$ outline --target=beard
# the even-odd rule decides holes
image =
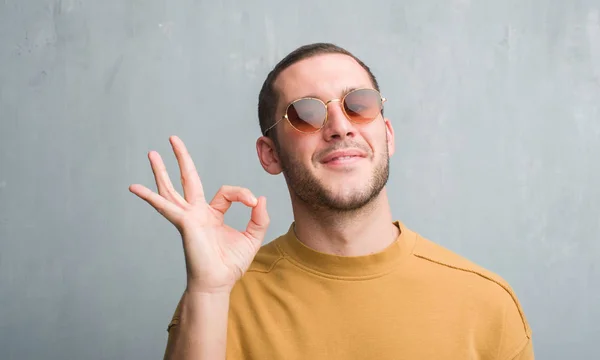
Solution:
[[[352,212],[360,209],[371,203],[380,193],[385,186],[389,178],[389,154],[387,146],[385,144],[383,156],[376,165],[367,183],[358,188],[354,189],[349,193],[340,193],[335,191],[335,189],[329,189],[317,178],[299,161],[295,159],[288,153],[278,148],[283,173],[290,190],[295,196],[315,210],[319,211],[324,210],[329,212],[342,213]],[[337,146],[333,150],[346,148],[349,146]]]

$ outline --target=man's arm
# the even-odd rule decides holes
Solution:
[[[140,184],[133,184],[129,187],[130,191],[148,203],[174,225],[181,234],[186,265],[187,287],[178,307],[179,314],[170,327],[168,344],[165,353],[165,359],[225,360],[226,352],[227,320],[231,289],[249,267],[261,245],[268,227],[269,221],[265,197],[256,198],[248,189],[231,186],[223,186],[208,204],[202,185],[194,164],[183,142],[178,137],[172,136],[170,141],[179,165],[181,181],[184,192],[183,196],[176,192],[166,170],[165,164],[159,154],[153,151],[148,154],[158,189],[158,194]],[[245,231],[235,230],[224,223],[225,214],[234,202],[240,202],[252,209],[251,216]]]
[[[226,292],[218,293],[197,293],[185,291],[178,306],[169,329],[168,341],[164,356],[164,360],[195,359],[225,359],[226,351],[227,323],[230,294]]]

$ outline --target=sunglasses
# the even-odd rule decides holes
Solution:
[[[295,130],[304,133],[313,133],[319,131],[326,124],[328,116],[327,105],[332,102],[340,102],[343,111],[348,120],[356,124],[367,124],[377,118],[383,108],[383,103],[386,101],[377,90],[368,88],[361,88],[350,91],[340,99],[333,99],[326,102],[316,98],[308,97],[298,99],[290,103],[287,107],[284,115],[271,126],[265,130],[265,134],[277,125],[281,120],[286,119]]]

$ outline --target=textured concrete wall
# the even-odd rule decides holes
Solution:
[[[281,56],[307,41],[334,41],[362,57],[378,75],[387,101],[386,113],[396,126],[398,152],[392,160],[390,187],[394,214],[411,228],[505,277],[517,292],[533,328],[537,357],[549,360],[600,358],[597,341],[600,337],[600,286],[598,262],[600,247],[600,1],[499,0],[307,1],[145,1],[7,0],[0,2],[0,359],[160,359],[165,344],[167,324],[184,285],[184,266],[180,241],[174,228],[126,189],[130,183],[153,184],[146,151],[156,149],[166,158],[170,172],[178,171],[166,137],[179,134],[189,147],[210,195],[222,184],[242,185],[268,197],[272,222],[270,238],[286,230],[292,217],[283,177],[269,177],[259,166],[253,145],[259,132],[256,114],[257,92],[267,72]],[[242,228],[249,212],[235,205],[227,221]]]

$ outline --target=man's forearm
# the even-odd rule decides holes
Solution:
[[[185,291],[182,297],[179,315],[179,322],[170,329],[164,359],[169,360],[185,360],[189,359],[200,360],[225,360],[227,332],[227,324],[230,293],[219,293],[211,294]]]

